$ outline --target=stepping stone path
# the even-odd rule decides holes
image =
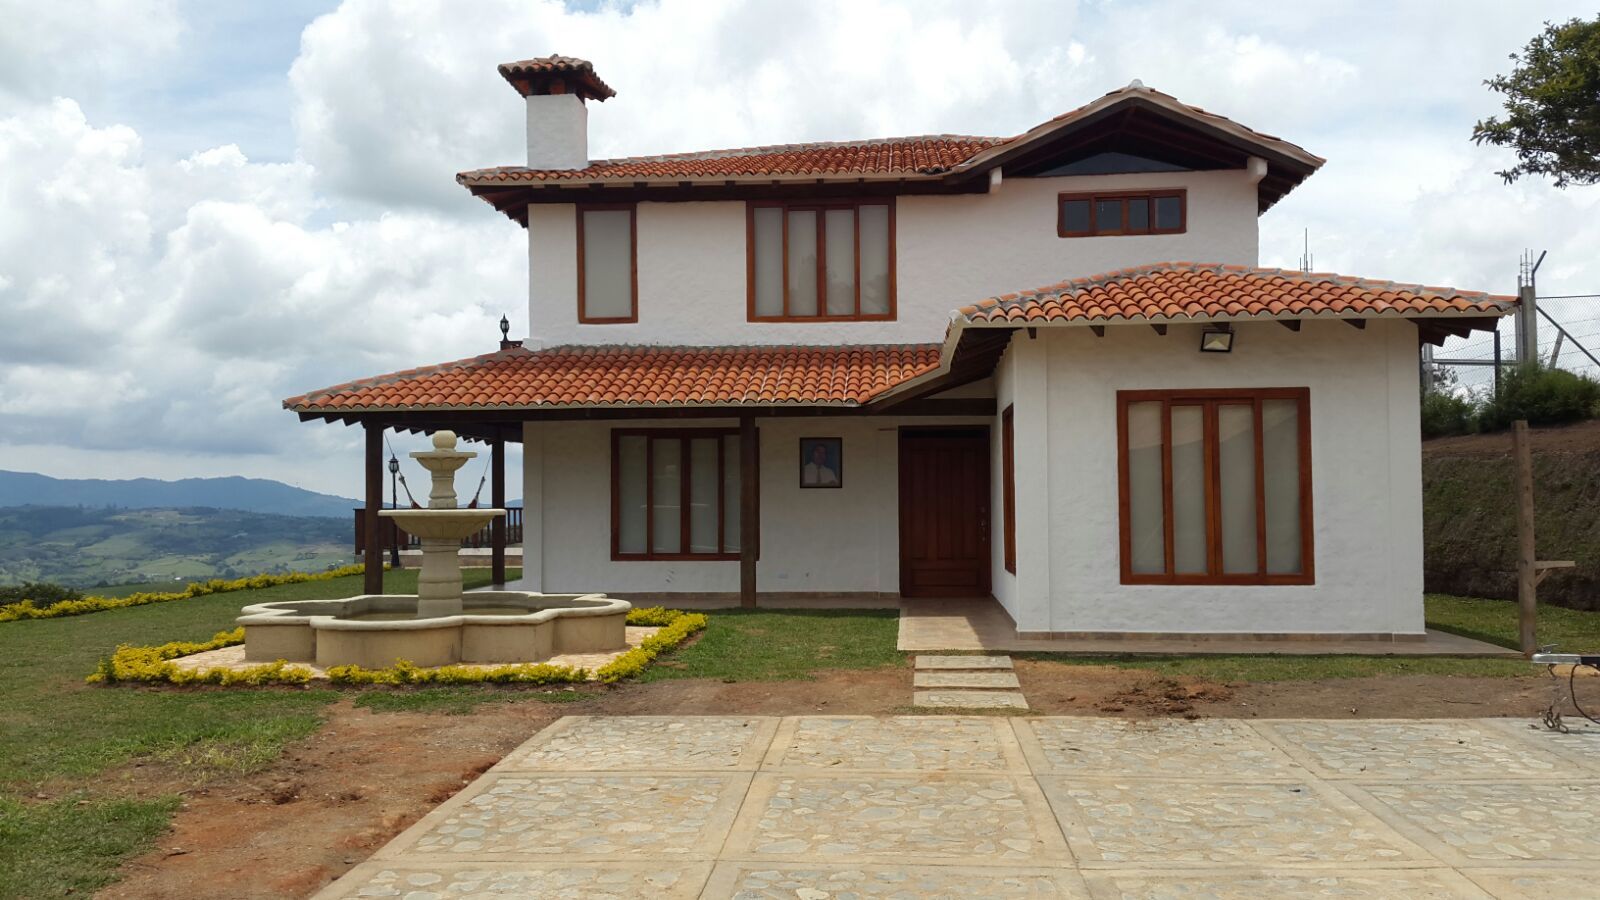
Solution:
[[[940,656],[918,655],[915,664],[913,705],[919,707],[977,709],[1028,709],[1009,656]]]

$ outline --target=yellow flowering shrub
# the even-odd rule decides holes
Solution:
[[[707,626],[706,615],[656,607],[630,611],[627,624],[662,628],[657,633],[594,672],[578,667],[538,663],[511,664],[489,667],[453,665],[424,669],[405,659],[388,668],[369,669],[353,665],[333,666],[326,671],[331,685],[514,684],[542,685],[581,683],[592,678],[608,684],[639,674],[659,655],[681,643]],[[312,679],[312,669],[283,660],[241,668],[186,669],[173,664],[173,659],[244,643],[244,627],[218,633],[206,642],[178,641],[156,646],[119,645],[86,680],[91,683],[150,682],[184,685],[211,684],[227,686],[285,684],[304,684]]]
[[[173,663],[172,659],[240,644],[244,639],[244,628],[217,633],[209,642],[178,641],[156,646],[119,645],[112,655],[102,660],[96,671],[86,679],[91,683],[152,682],[179,684],[259,685],[272,684],[305,684],[313,675],[309,668],[278,660],[272,663],[240,668],[184,669]]]
[[[322,572],[308,573],[263,574],[234,580],[215,579],[189,584],[182,592],[142,592],[116,598],[91,596],[76,600],[67,600],[38,608],[31,600],[0,606],[0,623],[24,619],[44,619],[79,615],[113,609],[119,609],[237,591],[258,589],[288,584],[330,580],[364,573],[364,565],[358,564]]]
[[[672,610],[661,610],[672,615],[669,623],[655,634],[645,639],[640,646],[629,651],[598,669],[595,674],[598,681],[610,683],[639,674],[660,654],[679,645],[693,634],[705,628],[709,620],[705,615]],[[654,612],[654,610],[642,610],[639,612]]]
[[[429,669],[417,667],[408,660],[398,660],[394,666],[382,669],[367,669],[354,665],[334,666],[326,671],[332,684],[383,684],[390,685],[500,683],[532,684],[536,685],[578,683],[588,680],[589,672],[583,668],[542,663],[508,664],[486,668],[463,665],[448,665]]]

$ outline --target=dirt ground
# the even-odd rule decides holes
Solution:
[[[146,793],[180,791],[186,800],[154,851],[127,864],[124,879],[101,895],[112,898],[275,898],[308,896],[358,863],[517,746],[561,715],[850,714],[908,714],[912,689],[910,668],[821,673],[811,682],[732,683],[690,680],[590,689],[588,698],[569,703],[486,702],[467,714],[369,712],[346,700],[329,707],[325,727],[289,749],[270,769],[239,780],[196,787],[173,782],[173,773],[148,764],[117,773]],[[1526,717],[1532,720],[1548,696],[1548,683],[1538,678],[1452,678],[1421,676],[1259,684],[1220,684],[1139,670],[1018,661],[1017,673],[1035,714],[1208,717]]]
[[[1600,420],[1588,420],[1569,425],[1557,426],[1544,426],[1530,429],[1532,452],[1585,453],[1600,450]],[[1509,456],[1511,449],[1511,435],[1509,431],[1495,433],[1464,435],[1434,438],[1422,441],[1423,456]]]

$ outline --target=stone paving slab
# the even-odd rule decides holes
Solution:
[[[1033,900],[1090,898],[1087,888],[1077,873],[1064,869],[1006,867],[1002,870],[952,866],[831,866],[811,864],[771,864],[763,862],[727,862],[718,864],[706,888],[704,897],[746,900],[891,900]]]
[[[1085,876],[1095,897],[1170,900],[1202,897],[1211,900],[1256,900],[1261,897],[1276,900],[1322,900],[1329,897],[1381,900],[1460,900],[1465,897],[1490,900],[1492,896],[1462,875],[1446,868],[1341,872],[1321,872],[1298,870],[1254,871],[1222,870],[1218,871],[1190,870],[1177,875],[1169,872],[1093,873]]]
[[[1456,721],[1168,720],[931,715],[881,718],[853,716],[567,718],[548,728],[320,894],[320,898],[392,897],[406,899],[651,897],[813,900],[947,898],[1600,897],[1600,776],[1591,769],[1599,728],[1562,736],[1525,727],[1529,719]]]
[[[1440,780],[1539,778],[1573,774],[1571,763],[1541,747],[1537,741],[1488,723],[1468,720],[1315,720],[1260,722],[1256,727],[1314,773],[1325,779]]]
[[[1546,868],[1552,862],[1600,864],[1600,782],[1519,781],[1497,784],[1475,783],[1416,783],[1341,785],[1352,797],[1428,849],[1437,858],[1458,867],[1475,865]]]
[[[913,692],[913,705],[917,707],[963,709],[1029,709],[1023,694],[996,691],[953,689],[938,690],[919,690]]]
[[[1007,671],[978,671],[974,672],[960,671],[920,671],[914,673],[914,688],[959,688],[1020,690],[1020,684],[1015,674]]]
[[[810,717],[785,718],[762,766],[768,770],[841,770],[871,772],[1014,772],[1026,775],[1029,769],[1012,730],[1004,718],[936,716],[880,718],[867,716]]]
[[[1536,723],[1514,719],[1479,720],[1485,727],[1497,727],[1519,740],[1535,747],[1540,751],[1560,757],[1579,772],[1600,778],[1600,726],[1573,717],[1565,721],[1568,733],[1551,731]]]
[[[1037,785],[1030,778],[1005,775],[959,775],[947,773],[899,775],[848,773],[825,775],[757,774],[724,852],[726,856],[745,859],[829,861],[851,863],[903,863],[908,859],[982,865],[1017,865],[1060,864],[1070,858],[1064,840]]]
[[[1600,874],[1593,870],[1563,869],[1556,867],[1542,867],[1536,871],[1504,869],[1465,869],[1461,872],[1496,898],[1523,900],[1575,900],[1600,894]]]
[[[637,774],[510,774],[489,774],[418,823],[377,853],[380,858],[492,860],[507,858],[552,858],[588,862],[647,857],[687,859],[714,859],[749,784],[749,773]]]
[[[398,900],[470,900],[488,897],[524,900],[631,900],[647,897],[663,900],[689,900],[700,897],[713,865],[709,862],[685,863],[660,862],[575,865],[559,861],[503,863],[440,863],[422,866],[385,861],[363,863],[335,884],[340,890],[318,894],[316,900],[355,900],[359,898],[394,898]]]
[[[1135,720],[1097,717],[1053,717],[1017,720],[1014,727],[1033,773],[1096,777],[1177,779],[1304,780],[1309,772],[1243,721],[1216,719],[1190,721],[1174,719]]]
[[[1231,864],[1274,865],[1300,862],[1342,868],[1358,864],[1428,861],[1428,855],[1361,807],[1326,787],[1310,784],[1217,783],[1136,781],[1089,781],[1065,777],[1039,777],[1039,781],[1062,824],[1073,851],[1083,867]]]
[[[758,768],[779,723],[773,717],[602,717],[568,716],[542,731],[536,738],[511,753],[496,769],[575,771],[602,770],[731,770],[752,771]]]
[[[919,670],[989,670],[1000,669],[1009,670],[1014,667],[1010,656],[961,656],[917,655],[914,667]]]

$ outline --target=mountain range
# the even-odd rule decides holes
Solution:
[[[121,480],[87,479],[60,479],[34,473],[0,470],[0,506],[111,507],[130,509],[201,507],[303,517],[350,517],[352,509],[362,505],[359,501],[297,488],[274,480],[238,477],[196,478],[167,481],[145,478]]]

